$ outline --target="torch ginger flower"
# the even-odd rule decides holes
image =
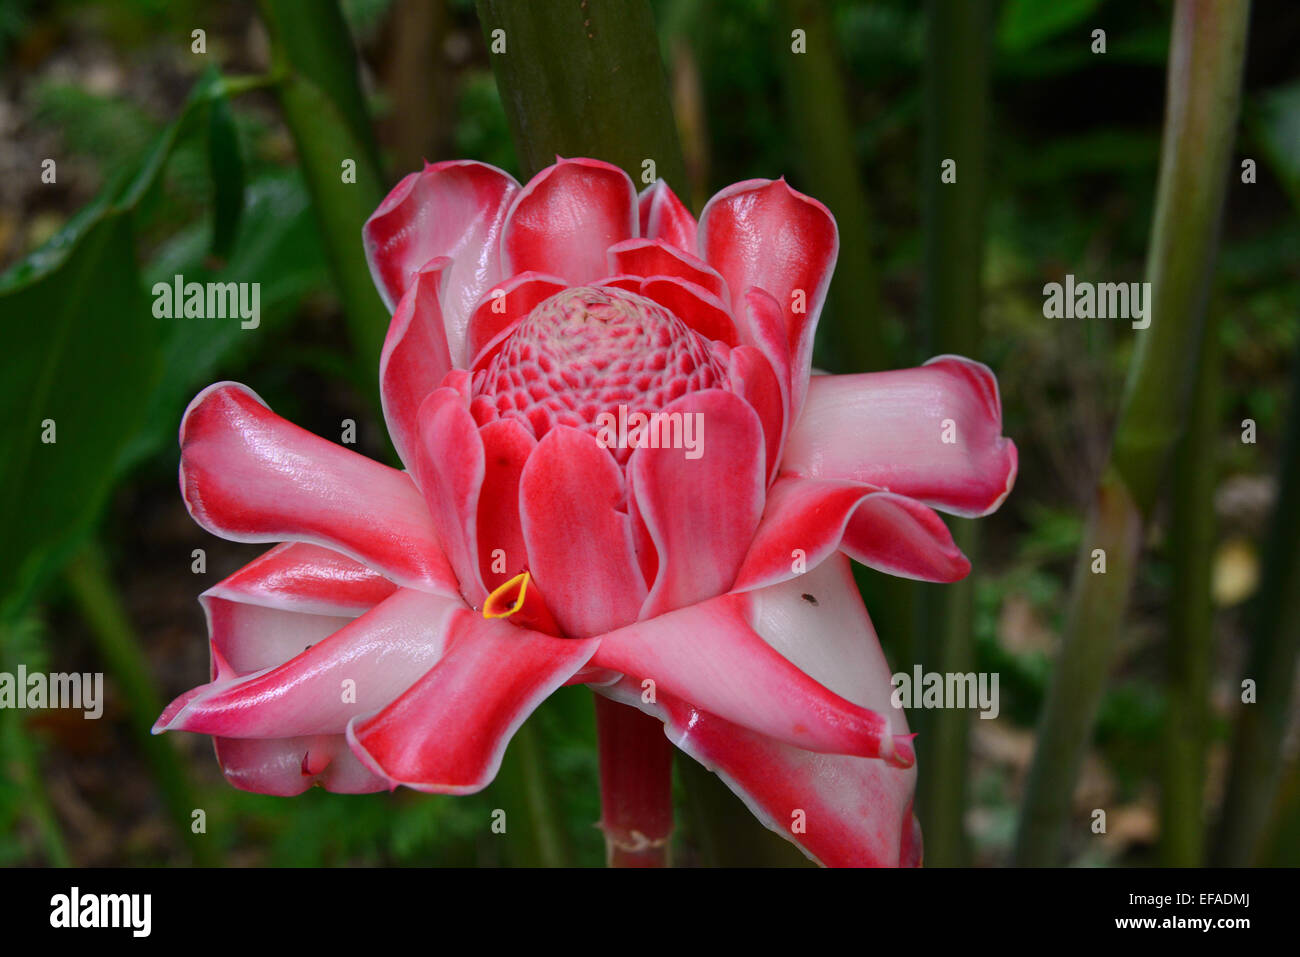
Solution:
[[[154,728],[210,734],[228,781],[247,790],[290,796],[315,784],[344,793],[406,787],[437,793],[473,793],[492,781],[513,731],[558,686],[586,682],[597,692],[605,831],[616,862],[660,861],[670,825],[668,741],[720,775],[766,825],[825,865],[917,865],[921,838],[911,808],[916,768],[904,714],[890,705],[890,673],[850,572],[849,558],[894,575],[946,583],[970,570],[935,510],[972,517],[996,510],[1015,480],[1016,446],[1002,435],[997,381],[985,365],[946,355],[913,370],[811,377],[813,335],[839,247],[835,220],[821,204],[778,181],[750,180],[722,189],[696,221],[662,181],[639,195],[624,172],[601,161],[560,159],[521,188],[507,173],[475,161],[432,164],[400,182],[364,226],[364,245],[377,286],[393,315],[379,366],[383,412],[405,472],[369,460],[280,419],[245,385],[219,382],[196,396],[180,425],[180,485],[189,514],[208,531],[234,541],[282,543],[202,595],[210,632],[212,680],[173,701]],[[635,429],[619,447],[604,424],[659,412],[662,430]],[[685,415],[700,424],[695,451],[669,447]]]

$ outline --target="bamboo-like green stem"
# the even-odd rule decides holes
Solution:
[[[200,835],[192,830],[192,812],[200,807],[171,741],[151,733],[152,726],[163,707],[150,674],[147,658],[108,573],[103,556],[95,546],[87,546],[69,562],[64,573],[71,597],[88,627],[98,652],[108,671],[121,689],[134,738],[148,762],[171,820],[189,847],[196,863],[207,867],[217,862],[212,831]]]
[[[792,142],[800,145],[792,159],[801,167],[808,182],[796,185],[825,203],[835,214],[840,239],[839,256],[822,317],[819,337],[826,348],[822,350],[837,372],[874,371],[890,367],[883,334],[883,311],[871,241],[872,212],[856,163],[852,122],[840,69],[829,12],[822,0],[781,0],[782,25],[777,37]],[[797,28],[806,32],[807,53],[792,53],[790,35]]]
[[[1252,864],[1259,852],[1261,833],[1268,822],[1282,767],[1282,742],[1291,713],[1295,672],[1300,654],[1300,357],[1293,359],[1293,382],[1288,427],[1280,470],[1278,497],[1271,525],[1263,580],[1253,608],[1254,622],[1248,669],[1243,677],[1255,681],[1255,703],[1241,703],[1234,735],[1228,783],[1212,848],[1211,862],[1222,867]]]
[[[1212,0],[1180,0],[1174,8],[1164,133],[1155,213],[1147,262],[1147,279],[1151,284],[1148,328],[1135,332],[1139,339],[1126,384],[1109,461],[1101,477],[1077,559],[1062,645],[1049,689],[1023,804],[1014,858],[1021,865],[1059,864],[1066,821],[1071,817],[1074,787],[1121,631],[1135,571],[1143,525],[1153,506],[1174,444],[1182,428],[1193,381],[1236,127],[1250,3],[1219,3]],[[1105,573],[1095,573],[1097,548],[1104,550]]]
[[[1209,684],[1214,641],[1214,625],[1211,583],[1215,528],[1214,507],[1216,431],[1220,376],[1220,353],[1217,326],[1212,315],[1207,321],[1196,384],[1188,414],[1186,431],[1174,453],[1169,543],[1173,571],[1167,633],[1167,702],[1161,770],[1160,854],[1165,866],[1194,867],[1204,864],[1204,796],[1209,717]]]
[[[953,351],[973,356],[979,343],[987,179],[987,134],[989,119],[989,44],[991,15],[988,0],[929,0],[927,7],[927,52],[925,72],[924,146],[922,159],[924,264],[922,314],[925,337],[930,353]],[[946,184],[940,179],[941,163],[948,158],[956,162],[956,182]]]
[[[979,348],[987,173],[987,140],[989,101],[990,4],[985,0],[929,0],[927,5],[923,177],[925,183],[923,229],[925,251],[922,318],[928,354],[955,353],[977,357]],[[924,835],[926,863],[958,867],[969,860],[964,824],[967,796],[969,710],[952,708],[917,713],[918,785],[917,805]],[[954,584],[920,586],[918,661],[929,671],[966,674],[974,669],[973,630],[974,575]],[[978,539],[973,522],[957,519],[951,522],[954,540],[973,561]],[[946,158],[956,161],[956,183],[943,183],[939,172]]]
[[[528,177],[553,163],[556,156],[591,156],[622,167],[642,189],[646,185],[647,161],[653,161],[655,175],[686,197],[687,179],[652,14],[648,0],[588,0],[562,4],[512,0],[478,0],[477,9],[523,173]]]
[[[356,70],[353,46],[337,3],[332,0],[303,6],[293,0],[260,0],[259,7],[271,37],[277,96],[294,141],[322,234],[322,240],[342,302],[354,348],[358,379],[378,402],[376,369],[390,318],[374,287],[361,247],[361,227],[383,198],[385,180]],[[355,182],[344,164],[349,161],[355,164]]]

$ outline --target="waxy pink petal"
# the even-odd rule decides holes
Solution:
[[[696,425],[696,448],[636,448],[628,461],[628,475],[635,512],[657,554],[657,576],[638,617],[647,618],[717,595],[729,588],[747,551],[762,512],[765,487],[764,434],[756,412],[738,396],[717,388],[688,394],[664,407],[661,414],[681,416],[683,443],[687,415]]]
[[[219,678],[218,669],[241,676],[282,665],[309,647],[335,633],[391,595],[397,586],[372,570],[334,551],[304,543],[285,543],[274,548],[204,592],[199,598],[206,615],[214,664],[213,679]]]
[[[416,456],[416,478],[426,501],[433,525],[460,584],[460,594],[472,604],[480,606],[487,592],[479,574],[477,531],[478,500],[485,473],[483,443],[476,424],[457,391],[444,386],[427,397],[419,412],[419,446]]]
[[[886,718],[872,710],[861,708],[812,679],[760,637],[750,624],[751,606],[746,595],[726,595],[642,621],[605,635],[591,665],[628,674],[641,689],[650,680],[655,692],[689,701],[695,706],[760,733],[814,751],[888,758],[900,764],[911,764],[912,757],[905,744],[896,747]]]
[[[529,560],[521,522],[520,491],[523,470],[537,443],[530,431],[516,418],[507,418],[488,423],[479,430],[484,450],[484,476],[477,504],[476,527],[479,570],[486,588],[490,592],[528,568]]]
[[[396,586],[380,574],[335,551],[299,542],[277,546],[198,596],[207,619],[214,663],[224,661],[238,676],[280,665],[336,632],[395,592]]]
[[[641,294],[642,287],[645,281],[644,277],[633,275],[622,274],[613,276],[608,276],[590,284],[596,287],[613,287],[629,292]]]
[[[207,592],[199,598],[205,612],[214,661],[224,661],[235,674],[241,676],[279,666],[349,624],[357,615],[327,614],[297,611],[232,600]],[[218,677],[214,666],[213,678]]]
[[[944,522],[930,509],[917,501],[861,483],[811,480],[789,475],[778,480],[769,491],[763,516],[735,583],[736,590],[747,590],[789,580],[818,565],[838,549],[870,567],[899,577],[944,582],[959,580],[969,573],[970,564],[955,544]]]
[[[638,198],[640,235],[650,239],[661,239],[685,251],[692,252],[696,250],[696,239],[697,225],[695,219],[664,180],[657,181],[641,192]]]
[[[723,342],[731,346],[738,345],[741,339],[729,309],[719,297],[704,287],[681,277],[658,275],[641,280],[638,286],[631,290],[662,305],[683,321],[686,325],[706,338]]]
[[[969,517],[985,515],[997,509],[1013,486],[1017,470],[1017,450],[1012,440],[1002,437],[1001,409],[996,379],[986,366],[960,357],[942,355],[917,368],[866,374],[812,377],[803,413],[788,441],[782,468],[810,477],[861,481],[911,497],[942,511]]]
[[[782,404],[785,411],[786,431],[790,430],[797,413],[795,381],[808,377],[808,368],[793,368],[780,306],[770,294],[761,289],[752,288],[743,296],[740,314],[744,319],[738,324],[738,332],[743,343],[757,349],[768,361],[777,377]]]
[[[355,617],[392,594],[397,586],[377,572],[331,549],[304,543],[283,543],[271,549],[209,589],[203,594],[233,601],[298,612]]]
[[[255,393],[238,383],[220,382],[204,390],[191,402],[180,424],[180,486],[186,506],[198,525],[228,540],[250,542],[303,541],[333,548],[379,571],[397,583],[448,595],[458,595],[458,585],[444,556],[420,494],[408,476],[312,434],[275,415]]]
[[[350,794],[371,793],[387,789],[387,782],[369,771],[352,753],[343,734],[302,736],[291,738],[214,738],[214,747],[219,764],[228,782],[241,790],[278,796],[296,796],[317,785],[330,792]]]
[[[607,275],[605,252],[610,246],[638,235],[637,198],[630,179],[621,169],[608,163],[585,159],[561,159],[538,174],[519,192],[509,212],[501,242],[508,275],[529,270],[559,276],[576,286]]]
[[[783,179],[775,181],[756,179],[729,185],[710,199],[700,217],[697,240],[700,255],[725,278],[734,298],[745,295],[752,287],[768,292],[780,306],[792,366],[797,378],[792,381],[792,406],[797,412],[803,397],[817,323],[838,254],[839,238],[834,218],[821,203],[790,188]]]
[[[719,775],[767,827],[799,846],[809,857],[827,866],[915,866],[921,862],[921,835],[910,807],[917,769],[895,767],[879,759],[811,752],[755,732],[665,693],[649,704],[639,686],[628,679],[600,691],[666,721],[666,733],[676,746]],[[905,715],[891,704],[890,672],[857,591],[847,559],[836,555],[803,578],[754,593],[751,615],[762,637],[812,678],[851,701],[887,717],[895,742],[904,747],[908,737]]]
[[[780,465],[786,433],[786,411],[778,378],[770,363],[756,347],[742,346],[732,350],[729,360],[728,377],[730,389],[751,405],[762,423],[765,439],[766,478],[770,482]]]
[[[612,245],[607,251],[608,271],[610,275],[623,274],[638,275],[643,277],[670,276],[685,280],[706,289],[725,304],[729,296],[725,282],[719,273],[694,255],[663,240],[637,238]]]
[[[220,673],[214,681],[182,696],[164,710],[153,731],[184,730],[226,737],[284,737],[342,733],[351,717],[383,708],[413,683],[443,655],[451,613],[464,607],[460,600],[402,588],[366,614],[314,644],[280,666],[241,677]]]
[[[438,387],[453,365],[447,342],[441,306],[441,288],[452,261],[446,258],[438,258],[421,268],[399,303],[390,324],[380,360],[380,391],[382,408],[390,437],[407,469],[413,467],[417,435],[417,414],[423,399]]]
[[[213,682],[185,693],[167,706],[152,731],[190,731],[225,737],[293,737],[301,735],[338,735],[353,716],[380,709],[401,693],[440,658],[445,647],[448,615],[464,603],[404,587],[357,619],[277,667],[240,677],[220,668]]]
[[[532,711],[589,660],[599,641],[557,638],[516,627],[500,619],[488,619],[463,609],[453,615],[448,651],[440,663],[393,703],[372,717],[356,720],[347,727],[348,739],[355,753],[371,771],[389,781],[391,787],[403,785],[422,791],[456,794],[474,793],[488,784],[496,774],[509,739]]]
[[[648,590],[637,562],[628,515],[618,509],[625,496],[624,480],[610,452],[593,437],[570,427],[556,426],[544,436],[524,467],[520,488],[520,510],[530,569],[549,607],[566,634],[579,637],[597,635],[635,619]]]
[[[913,867],[921,864],[921,833],[910,803],[915,781],[911,769],[896,769],[877,759],[816,753],[762,735],[676,701],[668,701],[665,708],[669,738],[681,750],[718,775],[764,825],[799,845],[809,858],[827,867]]]
[[[497,168],[475,161],[453,161],[434,164],[404,178],[389,194],[363,227],[363,245],[375,284],[388,309],[393,310],[422,267],[437,257],[448,257],[453,261],[445,281],[442,306],[451,357],[462,355],[465,325],[473,308],[487,289],[503,277],[499,244],[507,211],[520,188],[513,178]]]

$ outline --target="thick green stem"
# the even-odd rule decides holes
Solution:
[[[355,66],[354,49],[337,3],[331,1],[306,5],[287,0],[260,0],[260,9],[271,37],[279,103],[294,139],[320,228],[325,249],[340,295],[354,348],[358,380],[377,402],[376,369],[390,318],[374,287],[362,250],[360,229],[384,196],[385,180]]]
[[[822,0],[781,0],[782,25],[777,37],[792,142],[800,145],[792,159],[801,166],[807,181],[796,185],[825,203],[834,212],[840,235],[839,257],[819,328],[822,351],[837,372],[874,371],[890,367],[883,334],[883,312],[871,239],[872,210],[856,164],[852,121],[840,69],[829,11]],[[793,29],[806,31],[806,53],[792,53],[790,37]]]
[[[1209,717],[1209,684],[1214,641],[1214,624],[1211,582],[1215,527],[1213,497],[1216,477],[1215,456],[1220,373],[1220,356],[1217,326],[1210,317],[1205,334],[1196,385],[1188,414],[1186,431],[1174,454],[1169,544],[1173,572],[1167,634],[1167,703],[1161,771],[1161,860],[1165,866],[1196,867],[1204,863],[1204,795]]]
[[[96,547],[86,548],[71,560],[64,571],[71,596],[87,626],[107,670],[121,690],[134,738],[148,762],[172,823],[188,845],[196,863],[207,866],[217,863],[211,832],[197,833],[192,828],[194,811],[201,808],[187,779],[184,768],[168,738],[151,734],[151,727],[164,706],[156,692],[146,656],[107,571],[104,559]]]
[[[931,0],[927,5],[927,44],[923,170],[925,274],[922,317],[928,354],[979,355],[988,150],[990,5],[986,0]],[[917,805],[925,839],[926,863],[955,867],[968,861],[964,824],[967,796],[969,710],[949,708],[917,713],[919,779]],[[927,671],[965,674],[974,670],[973,629],[974,584],[972,576],[953,584],[920,586],[918,660]],[[973,560],[977,539],[973,523],[956,519],[951,523],[955,543]],[[943,182],[940,166],[948,159],[956,162],[956,182]]]
[[[987,183],[987,134],[989,118],[989,60],[990,6],[987,0],[930,0],[927,6],[928,26],[925,78],[924,153],[922,162],[925,271],[922,305],[925,338],[930,352],[953,351],[972,356],[978,348]],[[955,161],[955,182],[944,182],[940,173],[944,160]]]
[[[1135,572],[1141,532],[1154,503],[1173,447],[1181,431],[1194,377],[1236,125],[1250,4],[1209,0],[1180,0],[1174,10],[1162,155],[1147,266],[1149,328],[1134,331],[1139,338],[1117,424],[1116,435],[1080,547],[1060,655],[1053,674],[1023,804],[1014,861],[1024,865],[1058,865],[1078,771],[1091,734],[1106,676],[1113,663]],[[1105,572],[1098,572],[1097,548],[1104,552]]]
[[[1295,671],[1300,653],[1300,356],[1293,360],[1293,384],[1289,422],[1280,471],[1278,498],[1272,521],[1264,575],[1253,609],[1255,616],[1248,668],[1244,678],[1255,681],[1255,701],[1241,704],[1234,735],[1227,789],[1212,849],[1212,863],[1223,867],[1253,864],[1259,852],[1261,834],[1268,819],[1283,765],[1282,742],[1291,714]]]
[[[1142,517],[1121,478],[1110,468],[1102,479],[1089,515],[1075,569],[1062,646],[1055,665],[1037,743],[1021,817],[1015,857],[1019,865],[1057,865],[1065,821],[1071,815],[1074,785],[1098,708],[1104,680],[1114,656],[1139,552]]]
[[[542,3],[525,0],[477,0],[479,16],[522,170],[527,177],[552,164],[557,156],[590,156],[621,166],[641,188],[650,183],[648,161],[652,161],[654,175],[685,195],[687,181],[651,9],[647,0],[570,0]]]

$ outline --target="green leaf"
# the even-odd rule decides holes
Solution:
[[[0,475],[0,525],[5,531],[5,546],[0,551],[0,587],[6,594],[8,612],[21,605],[41,576],[74,545],[95,516],[111,484],[114,460],[142,414],[155,372],[158,342],[149,306],[142,293],[135,258],[131,213],[123,211],[102,212],[66,249],[57,265],[0,294],[0,323],[6,338],[7,375],[0,379],[0,403],[7,412],[0,422],[0,451],[7,463]]]
[[[135,218],[140,203],[156,186],[175,147],[189,131],[197,112],[224,92],[221,79],[213,70],[199,79],[179,117],[163,131],[135,173],[110,187],[77,214],[51,241],[0,278],[0,325],[5,335],[8,373],[0,381],[0,402],[7,413],[0,422],[0,452],[6,464],[0,475],[0,528],[5,529],[5,545],[0,551],[0,612],[13,614],[31,597],[39,581],[65,558],[94,520],[112,484],[117,460],[146,408],[157,371],[162,335],[143,292],[135,252]]]
[[[1099,0],[1008,0],[1004,5],[998,28],[998,39],[1000,47],[1009,51],[1022,51],[1061,33],[1076,25],[1100,6]]]
[[[223,96],[215,99],[210,103],[208,138],[210,172],[213,186],[213,207],[212,250],[214,255],[224,258],[229,255],[237,234],[243,201],[244,183],[244,170],[234,118],[227,99]]]

